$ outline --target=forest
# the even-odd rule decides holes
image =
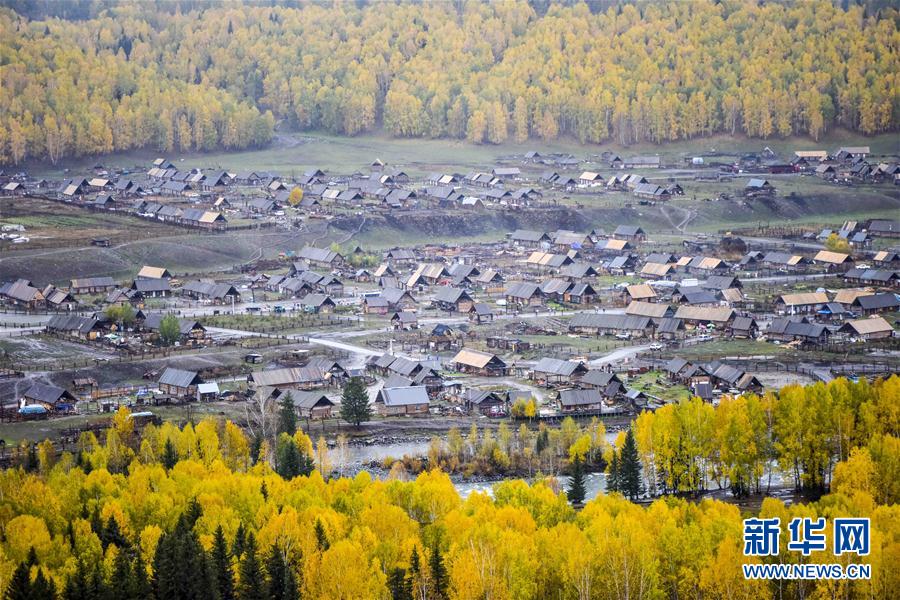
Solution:
[[[55,163],[65,157],[143,148],[168,152],[250,148],[268,144],[277,126],[286,130],[321,130],[350,136],[369,131],[404,137],[444,137],[490,144],[567,136],[583,142],[661,142],[725,133],[764,138],[803,134],[815,139],[837,126],[867,134],[896,130],[900,119],[900,43],[897,7],[818,0],[801,3],[714,2],[554,3],[539,2],[309,3],[280,6],[189,2],[107,2],[47,3],[7,0],[0,12],[0,162],[18,164],[27,158]]]
[[[129,599],[385,598],[488,599],[568,598],[587,599],[730,598],[891,598],[900,585],[900,573],[889,567],[900,562],[900,415],[900,375],[885,380],[790,386],[773,395],[701,409],[687,401],[642,417],[606,449],[611,466],[631,453],[645,463],[643,478],[650,484],[677,490],[682,482],[718,470],[753,484],[758,446],[770,448],[780,470],[813,484],[821,474],[832,471],[829,493],[812,502],[787,505],[773,497],[762,500],[761,517],[870,517],[873,526],[870,581],[745,581],[739,565],[760,560],[742,555],[742,512],[734,504],[680,494],[637,505],[618,492],[599,496],[579,509],[549,480],[536,473],[534,483],[510,479],[495,486],[493,497],[477,492],[462,501],[449,476],[438,468],[426,469],[413,479],[397,468],[381,481],[362,471],[352,479],[335,476],[324,439],[315,445],[286,412],[278,411],[270,437],[251,439],[234,423],[209,419],[180,427],[167,423],[137,431],[125,408],[116,414],[102,442],[87,432],[74,448],[59,454],[49,441],[22,450],[20,465],[0,472],[0,579],[6,598]],[[567,464],[590,458],[592,426],[554,435],[551,445]],[[778,563],[858,561],[859,557],[791,553],[783,541],[781,554],[764,560]],[[540,434],[532,435],[509,443],[539,444]],[[492,454],[505,452],[492,437]],[[818,412],[828,413],[805,425]]]

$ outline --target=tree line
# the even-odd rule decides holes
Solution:
[[[568,497],[547,480],[507,480],[494,487],[492,496],[475,493],[463,502],[448,476],[437,469],[423,472],[411,481],[393,477],[375,481],[365,471],[352,479],[333,478],[321,444],[314,448],[284,401],[275,409],[272,436],[301,455],[296,462],[270,447],[271,437],[255,442],[232,423],[206,419],[197,424],[148,426],[139,435],[124,410],[116,415],[102,445],[86,433],[74,451],[58,456],[41,443],[25,465],[0,471],[0,582],[7,598],[134,599],[380,598],[408,599],[545,598],[614,599],[627,598],[890,598],[900,586],[900,573],[892,567],[900,554],[897,474],[900,463],[896,408],[900,395],[900,376],[872,384],[844,382],[782,389],[772,411],[795,415],[794,434],[839,447],[828,494],[815,503],[787,505],[775,498],[764,499],[758,515],[787,522],[793,517],[870,517],[872,524],[872,552],[862,560],[872,565],[872,579],[864,581],[756,581],[744,579],[740,564],[761,560],[742,555],[742,513],[736,506],[711,499],[697,503],[672,496],[642,508],[627,499],[642,495],[640,471],[679,463],[689,477],[700,477],[697,462],[711,459],[687,454],[670,461],[647,462],[646,425],[639,421],[606,448],[613,491],[574,509],[575,484]],[[680,403],[672,416],[656,411],[653,431],[674,448],[691,447],[691,435],[706,435],[695,409]],[[766,423],[744,422],[735,406],[720,407],[713,437],[753,434]],[[784,530],[779,555],[763,560],[778,563],[859,561],[860,557],[789,553]],[[568,448],[573,470],[593,458],[589,431],[581,428]],[[821,464],[798,445],[798,463]],[[682,425],[662,435],[670,416]],[[819,412],[826,413],[813,424],[802,424]]]
[[[570,4],[453,2],[307,4],[277,7],[191,3],[100,3],[85,20],[30,19],[9,9],[0,10],[0,46],[4,84],[0,95],[0,161],[16,163],[28,158],[49,159],[146,147],[168,152],[250,147],[268,143],[278,120],[292,127],[351,135],[380,129],[400,137],[447,137],[492,144],[569,136],[584,142],[661,142],[725,133],[764,138],[806,134],[816,139],[831,127],[840,126],[867,134],[896,130],[900,116],[897,7],[844,6],[825,0],[804,3],[704,2]]]

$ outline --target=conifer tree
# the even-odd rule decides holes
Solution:
[[[586,495],[585,482],[585,476],[582,461],[580,457],[576,457],[572,465],[571,480],[567,492],[568,500],[574,505],[578,505],[583,503]]]
[[[164,446],[163,454],[161,458],[162,464],[167,471],[172,469],[178,463],[178,455],[174,444],[171,439],[167,439]]]
[[[391,600],[412,600],[412,582],[407,576],[406,572],[403,568],[396,567],[389,572],[387,585],[391,595]]]
[[[317,519],[315,523],[314,530],[319,551],[322,552],[327,551],[330,545],[328,538],[321,520]]]
[[[269,600],[295,600],[297,597],[298,586],[294,574],[281,549],[273,544],[270,549],[266,564],[266,569],[268,577],[268,596]]]
[[[431,552],[429,560],[434,597],[439,599],[446,598],[447,594],[448,575],[445,567],[440,549],[440,539],[436,539]]]
[[[4,600],[32,600],[32,589],[29,566],[23,560],[16,568],[13,573],[4,595]]]
[[[633,432],[630,428],[626,435],[624,443],[621,451],[620,464],[620,484],[622,493],[628,498],[633,501],[638,499],[644,494],[644,488],[642,476],[642,468]]]
[[[258,557],[256,541],[252,532],[247,537],[245,546],[243,559],[240,566],[239,582],[237,588],[237,598],[240,600],[266,600],[266,584]]]
[[[230,554],[224,534],[221,525],[217,527],[214,535],[213,546],[211,552],[211,561],[212,575],[219,600],[234,600],[234,585],[230,559]]]
[[[276,434],[286,433],[287,435],[292,436],[297,432],[297,419],[292,396],[290,392],[285,392],[279,401],[278,424]]]
[[[621,488],[620,483],[620,466],[619,455],[613,448],[612,457],[609,464],[609,468],[607,477],[606,488],[608,493],[619,492]]]
[[[352,424],[358,428],[362,422],[371,419],[372,413],[369,403],[368,393],[362,379],[357,377],[352,377],[345,385],[342,392],[340,413],[342,419]]]

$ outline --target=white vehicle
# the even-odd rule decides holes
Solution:
[[[660,351],[664,349],[664,345],[663,344],[656,342],[658,343],[654,343],[649,346],[649,349],[653,351]]]
[[[711,336],[707,334],[702,334],[694,338],[698,341],[707,341],[712,339],[712,336]]]
[[[615,335],[616,338],[622,340],[630,340],[631,338],[631,334],[626,332],[627,333],[619,333]]]

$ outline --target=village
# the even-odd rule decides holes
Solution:
[[[151,414],[161,406],[214,405],[241,416],[243,405],[270,406],[289,391],[299,418],[337,424],[342,385],[355,376],[365,380],[377,419],[505,418],[554,421],[566,416],[625,418],[693,395],[715,404],[721,396],[776,390],[784,384],[879,376],[899,371],[900,346],[895,328],[900,310],[900,221],[887,219],[847,220],[822,228],[761,226],[715,233],[659,232],[636,223],[548,231],[520,228],[460,245],[449,239],[372,249],[355,243],[353,235],[302,237],[302,245],[224,269],[185,273],[167,264],[139,264],[128,277],[71,272],[61,281],[18,276],[0,284],[2,361],[2,420],[16,422],[105,413],[123,405]],[[797,178],[813,178],[825,185],[898,185],[900,172],[896,158],[874,159],[866,147],[845,147],[833,152],[797,150],[789,160],[766,151],[735,157],[696,156],[679,164],[666,164],[657,156],[596,155],[588,160],[534,151],[497,161],[504,165],[465,174],[408,172],[374,159],[364,170],[342,176],[314,168],[292,177],[258,171],[180,170],[173,161],[160,157],[144,170],[95,170],[59,181],[5,174],[0,188],[17,215],[38,206],[132,219],[135,229],[159,226],[214,236],[264,230],[309,233],[327,230],[338,221],[382,213],[397,217],[420,212],[526,215],[613,194],[624,202],[652,208],[677,203],[696,184],[738,182],[738,203],[766,203]],[[15,219],[2,217],[5,252],[46,245]],[[106,249],[120,242],[98,236],[64,243]]]

